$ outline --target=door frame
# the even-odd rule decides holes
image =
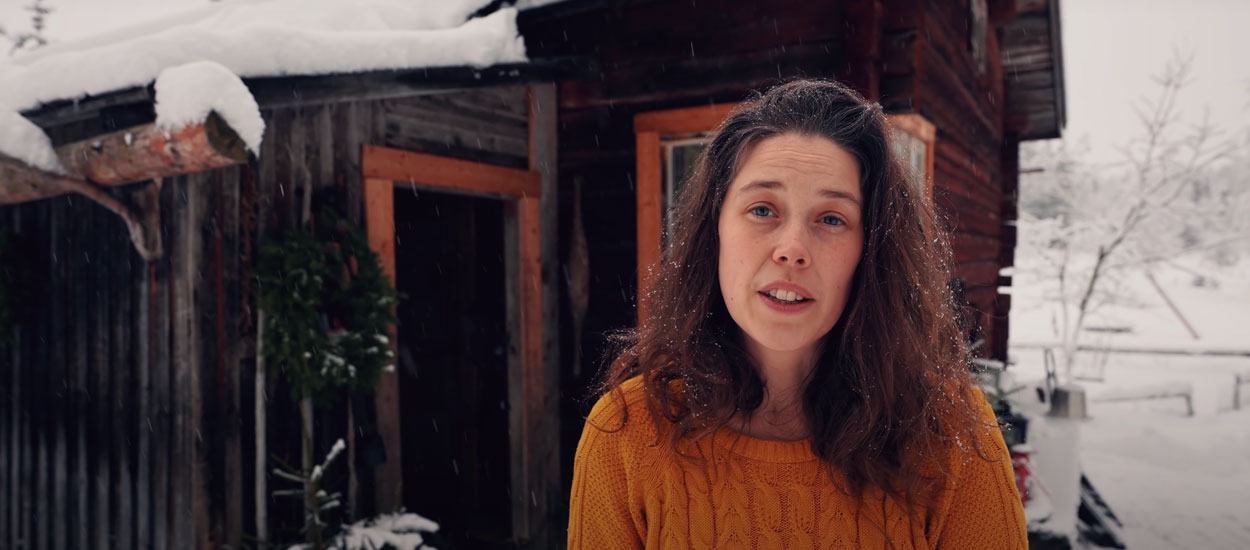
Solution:
[[[504,236],[507,325],[509,329],[508,380],[512,533],[519,540],[529,540],[541,527],[546,510],[535,510],[530,495],[546,495],[549,474],[535,451],[550,445],[549,413],[546,409],[544,355],[540,198],[544,177],[542,173],[366,144],[362,146],[361,160],[365,223],[370,246],[379,256],[384,272],[396,282],[394,190],[399,186],[504,200]],[[377,387],[378,430],[387,449],[387,461],[375,471],[378,512],[394,511],[402,501],[402,471],[398,371],[382,374]],[[398,358],[397,332],[392,325],[390,342]]]

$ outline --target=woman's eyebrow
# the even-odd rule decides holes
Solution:
[[[848,200],[854,203],[858,206],[862,206],[861,201],[853,195],[844,191],[826,188],[819,191],[820,195],[823,197],[834,199],[843,199]]]
[[[785,189],[785,184],[779,181],[769,180],[756,180],[743,186],[739,192],[746,193],[754,191]],[[850,193],[844,191],[828,188],[821,188],[818,193],[824,198],[849,200],[858,206],[862,206],[861,201],[856,197]]]

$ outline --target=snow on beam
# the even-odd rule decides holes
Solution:
[[[75,191],[63,184],[68,181],[108,186],[117,186],[225,167],[246,162],[248,153],[243,141],[219,116],[212,112],[202,124],[190,125],[171,132],[162,131],[154,124],[140,126],[56,148],[56,154],[69,176],[61,176],[37,169],[7,157],[0,175],[0,204],[13,204],[53,197]]]

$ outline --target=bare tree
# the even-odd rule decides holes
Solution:
[[[1121,149],[1127,163],[1118,171],[1086,165],[1067,145],[1044,147],[1024,161],[1043,164],[1044,176],[1031,178],[1022,188],[1037,184],[1037,194],[1022,200],[1022,211],[1047,221],[1035,220],[1036,228],[1021,235],[1039,251],[1038,261],[1056,280],[1059,292],[1055,297],[1062,305],[1060,316],[1055,322],[1063,350],[1063,374],[1071,379],[1079,339],[1092,311],[1126,296],[1116,288],[1125,272],[1144,272],[1148,277],[1150,266],[1186,251],[1207,245],[1199,230],[1184,231],[1210,202],[1201,200],[1214,167],[1234,154],[1236,142],[1222,137],[1208,121],[1187,129],[1179,121],[1178,98],[1189,81],[1192,58],[1176,54],[1155,79],[1159,94],[1134,106],[1142,129],[1141,137]]]
[[[11,42],[10,55],[23,50],[32,50],[46,45],[48,41],[44,34],[48,15],[56,9],[48,6],[45,0],[32,0],[31,4],[27,5],[23,9],[30,13],[30,30],[19,32],[8,32],[4,27],[0,26],[0,37],[7,39]]]

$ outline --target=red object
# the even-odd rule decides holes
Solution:
[[[1031,477],[1030,462],[1030,456],[1028,452],[1012,450],[1011,454],[1018,492],[1020,496],[1022,504],[1027,506],[1030,496],[1027,489]]]

